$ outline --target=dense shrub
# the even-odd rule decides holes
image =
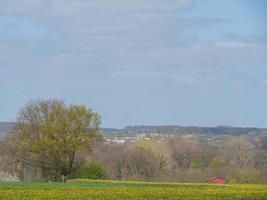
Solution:
[[[104,179],[106,176],[104,171],[101,165],[100,165],[96,163],[90,163],[86,165],[75,170],[75,171],[72,177],[74,178],[85,179]]]

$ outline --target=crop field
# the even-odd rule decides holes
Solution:
[[[105,181],[83,180],[73,180],[66,183],[52,183],[30,182],[0,183],[0,200],[78,200],[157,200],[179,200],[177,199],[186,200],[246,200],[267,200],[267,185],[222,185],[202,184],[180,183],[153,182]]]

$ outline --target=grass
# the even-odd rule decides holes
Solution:
[[[66,183],[53,183],[31,182],[0,183],[0,200],[78,200],[145,200],[143,199],[152,200],[179,200],[177,199],[186,200],[255,200],[267,200],[267,185],[248,185],[244,184],[240,185],[236,184],[232,185],[220,185],[204,184],[182,183],[156,182],[142,182],[120,181],[108,181],[86,180],[72,180]]]

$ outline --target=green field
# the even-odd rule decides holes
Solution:
[[[85,181],[77,180],[66,183],[50,183],[28,182],[6,183],[0,183],[0,200],[70,200],[120,200],[124,199],[135,200],[141,200],[145,199],[150,200],[161,200],[166,199],[170,200],[179,199],[184,200],[188,199],[193,200],[204,200],[208,199],[213,200],[231,200],[235,199],[250,200],[260,200],[267,199],[267,185],[218,185],[206,184],[174,183],[150,182],[130,182],[108,181],[93,181],[89,180]]]

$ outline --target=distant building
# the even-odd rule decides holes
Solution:
[[[208,184],[209,183],[218,184],[225,184],[225,179],[220,177],[213,177],[209,179],[207,179]]]

